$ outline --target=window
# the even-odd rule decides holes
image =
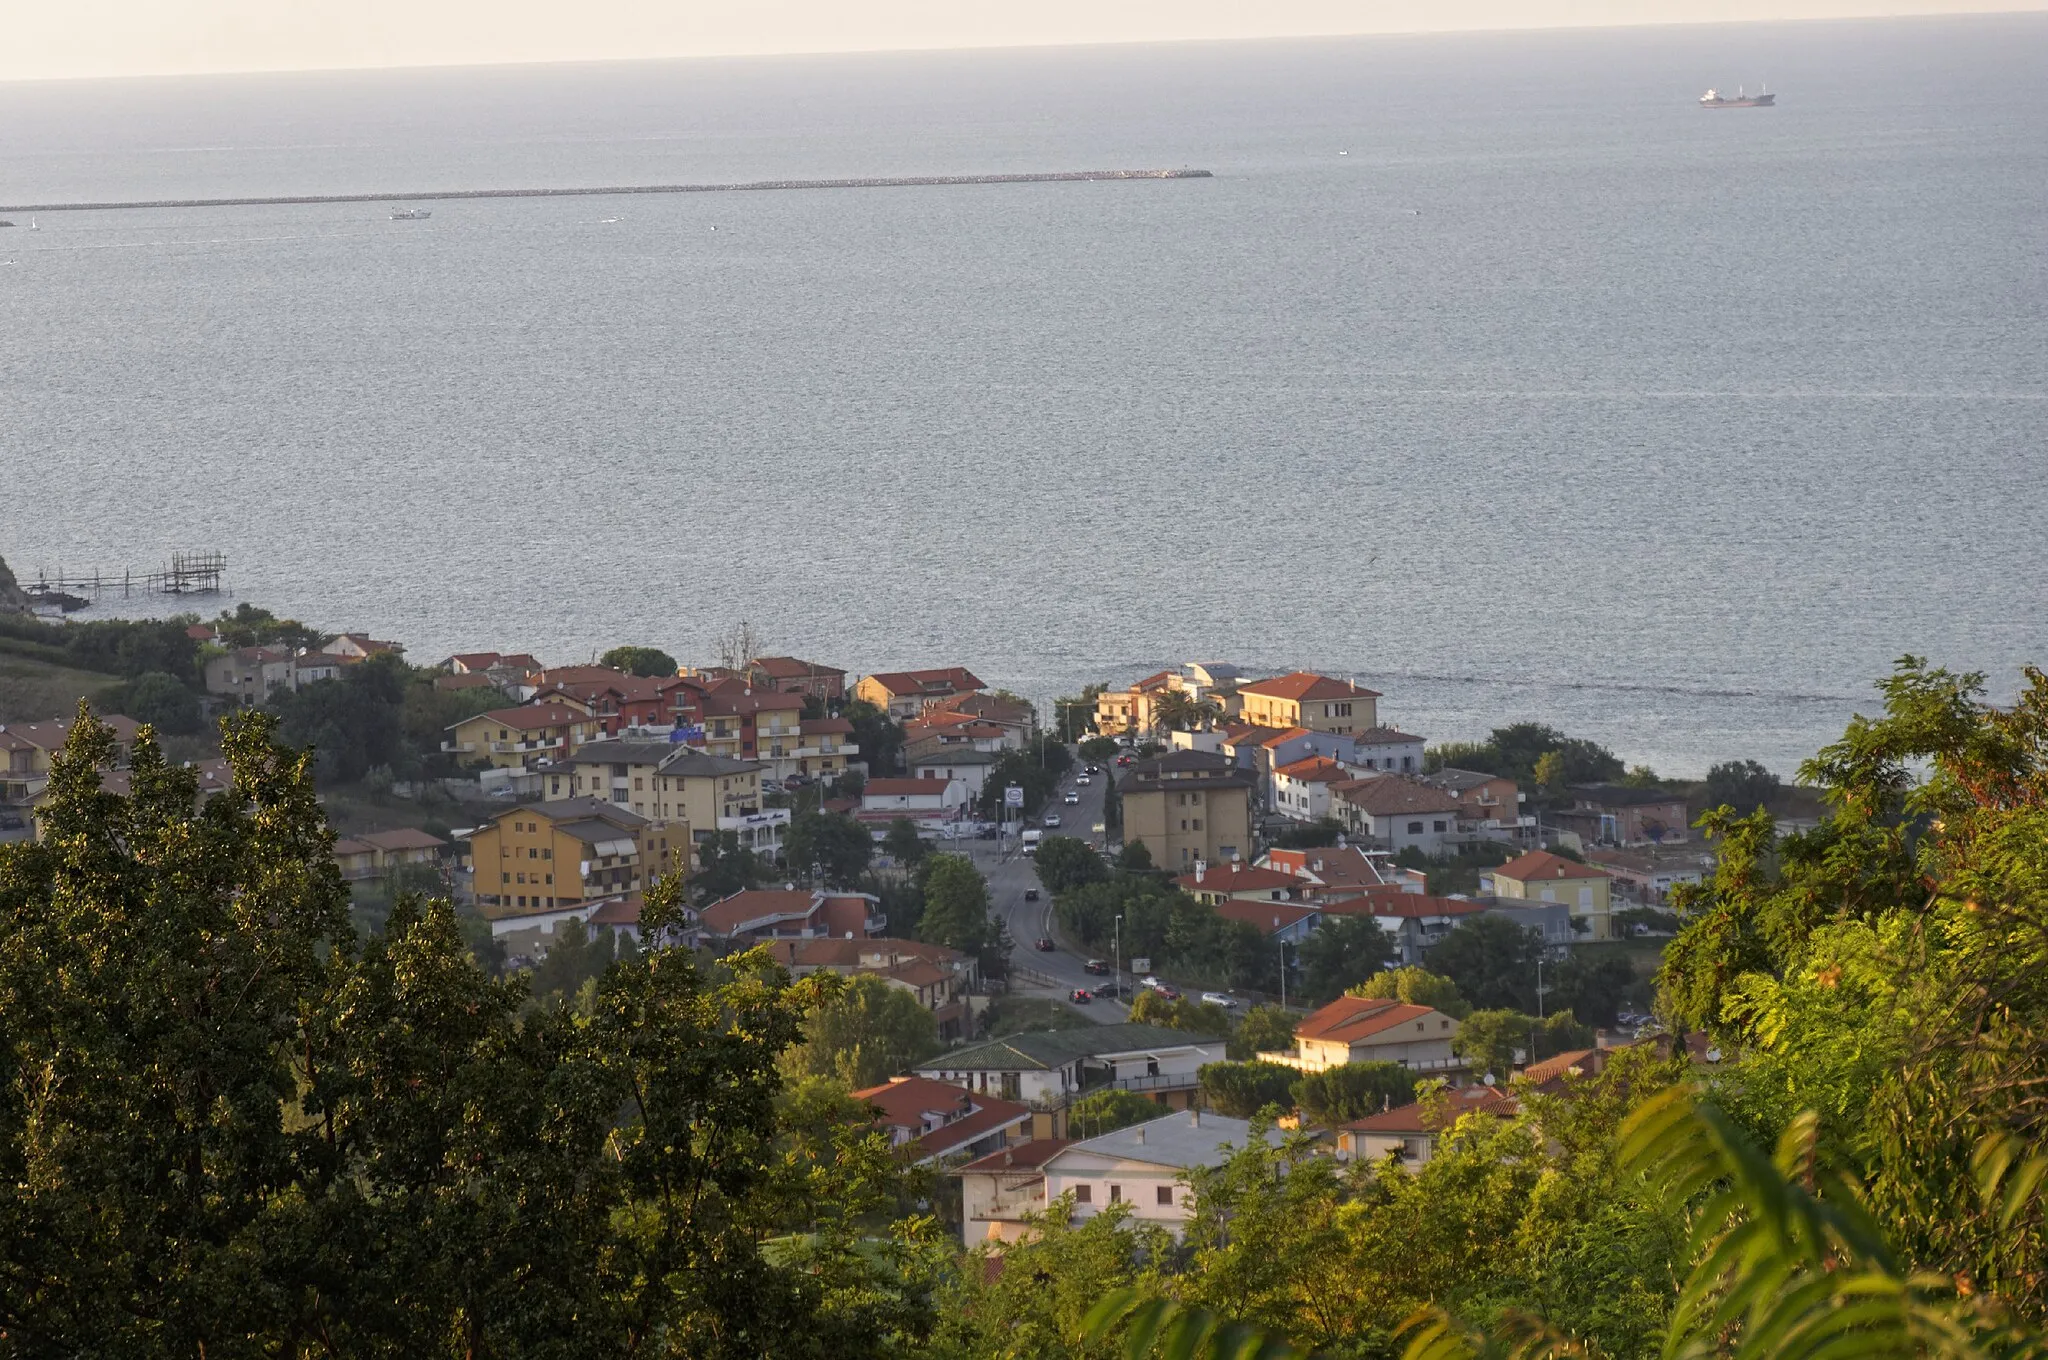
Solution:
[[[1086,1184],[1082,1184],[1074,1187],[1073,1191],[1076,1203],[1081,1204],[1091,1203],[1092,1197],[1092,1187]]]
[[[1434,832],[1441,833],[1447,830],[1446,822],[1443,820],[1436,820],[1432,823]]]
[[[1202,828],[1202,824],[1201,819],[1197,818],[1192,821],[1192,829],[1199,832]]]
[[[1160,1206],[1171,1206],[1173,1202],[1173,1192],[1172,1187],[1163,1185],[1156,1188],[1156,1203]]]
[[[510,873],[501,873],[501,884],[510,884],[512,880]]]
[[[1424,824],[1420,821],[1410,821],[1407,825],[1407,832],[1410,834],[1423,834]]]
[[[1121,1186],[1117,1184],[1112,1184],[1109,1188],[1109,1201],[1111,1204],[1122,1202]]]
[[[516,880],[518,883],[523,885],[526,881],[526,874],[522,871],[516,874]]]
[[[551,847],[542,849],[541,858],[545,860],[551,860],[552,856],[552,849]]]
[[[643,789],[643,779],[636,776],[633,780],[633,790],[638,791]]]
[[[611,799],[614,803],[623,805],[629,801],[630,793],[625,787],[619,787],[612,790]]]
[[[528,856],[530,860],[539,858],[538,848],[533,847],[528,847]]]
[[[550,873],[545,875],[545,881],[548,885],[552,885],[552,874]]]
[[[1450,1022],[1447,1020],[1440,1022],[1440,1029],[1444,1030],[1448,1030],[1450,1026]]]

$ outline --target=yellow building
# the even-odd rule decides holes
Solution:
[[[1241,705],[1239,716],[1244,723],[1279,729],[1300,727],[1314,731],[1342,734],[1362,733],[1377,727],[1376,701],[1380,694],[1349,682],[1304,672],[1300,672],[1238,686],[1237,694]]]
[[[1198,860],[1217,866],[1252,855],[1250,800],[1256,777],[1218,754],[1183,749],[1132,765],[1117,785],[1122,804],[1124,841],[1145,843],[1157,868],[1188,872]]]
[[[470,836],[470,851],[478,904],[488,910],[550,908],[577,904],[588,899],[644,890],[655,879],[672,870],[688,872],[690,833],[686,822],[647,819],[617,805],[595,798],[579,798],[506,809]]]
[[[548,803],[592,797],[655,820],[687,822],[694,842],[707,841],[717,830],[735,830],[746,848],[771,855],[780,849],[781,832],[788,819],[787,810],[762,808],[761,765],[708,754],[694,748],[657,741],[617,738],[586,744],[567,760],[543,770],[543,797]]]
[[[583,744],[603,738],[602,724],[584,705],[558,700],[487,712],[452,725],[441,750],[455,755],[463,765],[519,769],[547,760],[558,761],[572,756]]]
[[[1613,939],[1611,920],[1611,876],[1602,870],[1541,850],[1527,853],[1490,871],[1494,895],[1499,897],[1566,904],[1576,927],[1584,921],[1594,939]]]

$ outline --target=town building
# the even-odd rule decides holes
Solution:
[[[1462,923],[1487,911],[1487,903],[1467,898],[1434,896],[1381,889],[1367,898],[1354,899],[1356,904],[1337,904],[1324,908],[1329,915],[1344,914],[1352,910],[1370,913],[1395,945],[1397,961],[1403,966],[1424,965],[1426,952]]]
[[[845,977],[870,975],[913,996],[934,1018],[941,1039],[950,1042],[966,1037],[972,1027],[970,996],[979,974],[975,957],[936,944],[885,937],[837,937],[772,940],[766,947],[772,956],[796,977],[827,971]]]
[[[772,857],[779,853],[791,813],[785,808],[763,807],[760,764],[730,759],[671,742],[633,738],[615,738],[588,743],[568,758],[541,769],[544,800],[598,797],[658,820],[686,823],[693,843],[701,844],[723,830],[737,835],[743,848]]]
[[[1188,1182],[1191,1171],[1223,1165],[1234,1150],[1245,1148],[1254,1136],[1251,1122],[1193,1108],[1068,1144],[1042,1162],[1043,1188],[1048,1201],[1070,1196],[1074,1221],[1084,1221],[1116,1204],[1128,1205],[1131,1222],[1162,1227],[1179,1237],[1195,1210],[1195,1195]],[[1271,1147],[1278,1147],[1285,1136],[1282,1130],[1267,1125],[1258,1135]]]
[[[1273,775],[1271,807],[1281,816],[1300,822],[1314,822],[1333,817],[1331,787],[1353,781],[1356,777],[1351,769],[1337,761],[1323,756],[1311,756],[1276,768]]]
[[[1357,768],[1369,772],[1419,773],[1424,767],[1425,738],[1384,727],[1370,727],[1351,735],[1352,753],[1347,760]]]
[[[1304,896],[1307,885],[1299,878],[1284,871],[1232,862],[1214,866],[1199,860],[1192,871],[1172,880],[1176,886],[1203,904],[1213,906],[1226,901],[1293,902]]]
[[[1586,852],[1587,862],[1611,875],[1613,896],[1641,906],[1662,906],[1668,904],[1673,888],[1701,884],[1713,871],[1713,856],[1696,850],[1671,852],[1593,848]]]
[[[999,758],[995,753],[964,747],[945,748],[906,758],[913,776],[925,780],[943,780],[956,781],[962,785],[968,805],[976,805],[983,793],[992,768]]]
[[[907,818],[917,823],[934,824],[959,819],[967,810],[969,795],[967,783],[949,778],[870,778],[863,786],[858,817],[865,822],[887,823],[899,818]]]
[[[289,648],[265,646],[241,647],[207,659],[203,668],[204,684],[208,693],[228,699],[235,707],[256,707],[268,703],[274,694],[296,689],[296,673],[293,654]]]
[[[1257,864],[1291,874],[1308,883],[1307,898],[1315,899],[1342,897],[1385,888],[1421,893],[1423,886],[1410,882],[1386,852],[1368,852],[1345,842],[1341,836],[1336,846],[1301,849],[1275,848],[1261,857]]]
[[[1240,685],[1236,688],[1242,722],[1280,729],[1300,727],[1322,732],[1350,735],[1378,727],[1376,703],[1381,694],[1353,683],[1306,672],[1296,673]]]
[[[0,724],[0,803],[26,809],[40,800],[47,786],[52,764],[67,743],[77,719],[69,717],[36,722]],[[111,731],[116,743],[116,765],[126,767],[141,724],[123,715],[95,715],[97,721]]]
[[[1430,1007],[1405,1003],[1394,999],[1343,996],[1313,1012],[1296,1026],[1294,1052],[1259,1053],[1260,1060],[1282,1063],[1312,1072],[1352,1063],[1380,1061],[1393,1062],[1416,1071],[1444,1071],[1461,1065],[1451,1049],[1460,1024],[1456,1019]]]
[[[862,678],[855,687],[855,697],[885,711],[898,721],[918,716],[927,708],[960,695],[985,689],[985,684],[962,666],[921,670],[871,674]]]
[[[1200,1066],[1226,1058],[1226,1043],[1221,1037],[1141,1024],[1112,1024],[1069,1030],[1019,1034],[940,1054],[917,1067],[916,1074],[1003,1099],[1022,1101],[1034,1109],[1032,1137],[1066,1137],[1068,1105],[1093,1091],[1117,1089],[1141,1092],[1168,1108],[1189,1108],[1198,1102]]]
[[[1513,780],[1483,772],[1448,767],[1420,776],[1421,781],[1453,797],[1459,805],[1457,816],[1461,831],[1474,838],[1512,841],[1524,839],[1534,831],[1534,817],[1524,818],[1521,812],[1522,795]]]
[[[699,925],[708,940],[737,947],[772,940],[831,938],[856,940],[883,935],[887,924],[879,909],[878,898],[868,894],[789,888],[742,890],[703,907],[698,913]]]
[[[1611,923],[1611,878],[1605,870],[1570,860],[1549,851],[1537,849],[1481,874],[1481,890],[1504,899],[1562,903],[1571,909],[1574,925],[1598,941],[1613,938]]]
[[[1306,939],[1322,920],[1324,913],[1314,905],[1293,902],[1250,899],[1229,899],[1215,903],[1213,909],[1218,917],[1251,925],[1269,938],[1283,943],[1296,944]]]
[[[1680,844],[1688,841],[1689,816],[1685,796],[1655,788],[1636,788],[1619,785],[1598,785],[1572,788],[1570,809],[1545,815],[1545,821],[1560,830],[1576,833],[1583,842],[1625,847]]]
[[[1035,1138],[1015,1143],[962,1166],[954,1172],[962,1186],[962,1235],[968,1247],[983,1241],[1009,1243],[1021,1240],[1027,1233],[1026,1217],[1044,1213],[1047,1203],[1043,1165],[1047,1159],[1070,1144],[1065,1139]]]
[[[1356,1120],[1339,1127],[1336,1154],[1341,1161],[1377,1161],[1390,1157],[1407,1166],[1418,1167],[1427,1163],[1435,1153],[1439,1137],[1469,1114],[1509,1120],[1519,1111],[1519,1102],[1504,1090],[1484,1084],[1441,1091],[1429,1098]]]
[[[451,725],[440,749],[465,765],[505,769],[529,769],[547,761],[561,761],[571,757],[585,744],[603,738],[602,724],[582,707],[566,702],[550,702],[488,711]]]
[[[436,865],[449,847],[448,842],[416,828],[397,828],[392,830],[365,832],[336,840],[333,855],[345,880],[359,881],[384,875],[401,866],[415,864]]]
[[[851,1096],[874,1109],[876,1126],[889,1134],[892,1147],[906,1160],[922,1165],[982,1157],[1019,1142],[1028,1145],[1031,1110],[1021,1104],[973,1093],[959,1087],[914,1076],[894,1076],[881,1085],[851,1092]]]
[[[322,650],[352,664],[380,655],[388,654],[402,657],[405,649],[402,644],[374,639],[363,633],[343,633],[327,639]]]
[[[1454,796],[1404,775],[1389,774],[1330,785],[1332,812],[1352,840],[1394,853],[1413,848],[1431,856],[1446,852],[1462,840],[1457,819],[1460,805]]]
[[[689,871],[689,831],[685,823],[651,819],[604,799],[581,797],[505,809],[470,834],[470,854],[478,903],[492,916],[492,909],[574,906],[592,898],[641,891],[663,874]]]
[[[1197,860],[1221,865],[1251,852],[1251,799],[1256,777],[1221,755],[1195,751],[1178,751],[1132,764],[1118,782],[1125,843],[1144,843],[1156,867],[1190,872]]]
[[[754,686],[786,693],[812,696],[831,705],[844,699],[846,691],[846,671],[791,657],[761,657],[754,660],[747,669]]]
[[[329,653],[300,653],[293,658],[291,687],[296,690],[319,682],[337,680],[345,666],[352,663],[346,658]]]

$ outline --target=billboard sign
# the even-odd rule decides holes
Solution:
[[[1024,790],[1019,786],[1011,785],[1005,787],[1004,798],[1004,806],[1014,808],[1022,808],[1024,804]]]

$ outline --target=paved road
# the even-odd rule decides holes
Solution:
[[[1013,963],[1055,978],[1061,997],[1077,987],[1092,987],[1107,979],[1086,973],[1083,956],[1061,949],[1040,953],[1034,946],[1037,939],[1054,935],[1049,926],[1051,895],[1042,891],[1040,902],[1026,902],[1025,890],[1040,887],[1033,860],[1021,854],[1013,838],[1005,851],[994,841],[968,841],[974,859],[988,881],[992,911],[1003,919],[1014,942]],[[1103,838],[1091,829],[1102,821],[1106,773],[1092,776],[1090,786],[1078,787],[1074,780],[1078,765],[1043,811],[1058,814],[1062,825],[1045,833],[1049,835],[1071,835],[1098,846]],[[1117,1023],[1126,1018],[1126,1007],[1111,1001],[1100,1000],[1080,1009],[1100,1023]],[[1062,796],[1070,790],[1081,795],[1079,804],[1065,805]]]

